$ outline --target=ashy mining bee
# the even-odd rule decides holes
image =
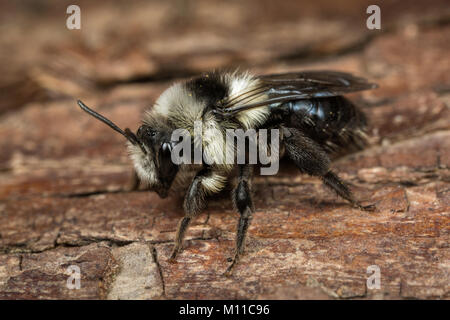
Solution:
[[[206,205],[205,197],[221,191],[232,173],[237,174],[237,182],[232,192],[233,203],[240,216],[238,224],[234,257],[226,272],[230,274],[244,248],[244,242],[254,209],[251,194],[251,181],[254,164],[207,163],[175,164],[170,155],[179,142],[172,135],[174,131],[181,128],[193,135],[196,122],[202,125],[202,139],[200,143],[205,158],[214,159],[223,153],[225,135],[215,133],[229,130],[270,129],[279,129],[279,156],[285,155],[292,160],[301,172],[320,177],[324,184],[355,206],[368,211],[374,206],[362,206],[353,196],[347,185],[330,168],[330,156],[344,151],[361,149],[365,143],[366,118],[363,112],[342,95],[351,92],[375,88],[375,84],[347,73],[332,71],[306,71],[302,72],[257,76],[244,72],[211,72],[187,81],[174,84],[161,94],[153,107],[145,113],[142,124],[135,134],[128,129],[123,130],[79,101],[79,107],[126,137],[130,155],[134,165],[136,181],[146,183],[150,190],[157,192],[162,197],[166,197],[169,190],[187,180],[184,202],[185,216],[180,220],[170,260],[174,261],[182,246],[183,239],[191,221]],[[195,137],[192,144],[199,144]]]

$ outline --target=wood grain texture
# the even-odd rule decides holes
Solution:
[[[276,9],[267,1],[232,2],[223,8],[207,0],[168,5],[165,1],[137,2],[124,9],[110,0],[101,5],[81,0],[83,23],[81,31],[68,31],[59,16],[66,8],[52,7],[43,0],[44,9],[38,17],[33,8],[7,1],[1,5],[13,18],[3,17],[5,31],[0,36],[2,67],[0,117],[0,299],[324,299],[407,299],[450,299],[450,58],[450,14],[446,1],[419,2],[401,11],[393,0],[382,6],[383,31],[370,31],[365,28],[365,1],[354,0],[337,10],[333,2],[319,1],[320,7],[288,1]],[[228,190],[211,199],[207,209],[194,221],[176,264],[168,263],[178,220],[183,215],[180,195],[160,200],[155,193],[125,191],[131,168],[122,137],[80,111],[75,102],[78,97],[124,127],[137,128],[142,113],[172,81],[214,68],[240,66],[259,74],[307,69],[333,69],[354,73],[378,83],[381,88],[349,96],[366,111],[370,122],[370,144],[367,149],[336,160],[331,166],[350,184],[357,197],[378,207],[374,213],[354,209],[323,186],[317,178],[298,174],[294,166],[282,160],[279,175],[254,178],[255,213],[249,232],[246,252],[231,278],[222,275],[232,254],[238,214],[233,211]],[[367,266],[378,265],[381,272],[381,290],[367,290]],[[81,267],[81,289],[69,290],[66,286],[69,265]],[[212,18],[220,12],[224,18]],[[120,27],[111,23],[120,20]]]

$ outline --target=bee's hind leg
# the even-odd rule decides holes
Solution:
[[[362,210],[367,211],[371,211],[375,210],[375,206],[373,204],[365,206],[361,205],[353,196],[346,183],[341,180],[334,172],[328,171],[325,175],[321,177],[325,185],[334,190],[338,195],[347,200],[355,206]]]
[[[375,209],[374,205],[365,206],[361,205],[353,196],[346,183],[339,178],[334,172],[330,170],[330,160],[328,156],[322,148],[318,144],[295,128],[283,128],[284,143],[288,157],[295,163],[301,172],[320,177],[326,186],[332,189],[340,196],[348,201],[353,205],[363,210],[371,211]]]
[[[235,253],[233,260],[227,269],[224,275],[231,276],[233,269],[238,262],[240,256],[243,252],[245,247],[245,241],[249,225],[251,221],[254,208],[251,196],[251,180],[253,169],[253,167],[249,165],[239,165],[239,172],[238,183],[232,193],[233,204],[238,211],[240,216],[237,228]]]

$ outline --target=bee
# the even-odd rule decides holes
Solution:
[[[330,169],[330,158],[345,152],[363,149],[366,143],[366,115],[343,94],[376,88],[376,84],[348,73],[333,71],[309,71],[256,76],[246,72],[221,72],[213,71],[183,82],[175,83],[161,94],[152,108],[146,111],[141,125],[134,134],[129,128],[122,130],[108,119],[94,111],[78,100],[78,105],[85,111],[126,137],[130,156],[134,166],[135,188],[142,182],[161,197],[166,197],[172,186],[185,183],[184,216],[179,222],[172,252],[169,261],[174,262],[182,247],[183,240],[191,222],[206,205],[206,197],[221,191],[234,172],[237,177],[231,196],[235,208],[239,214],[235,244],[235,251],[225,274],[230,275],[244,250],[246,237],[254,209],[252,198],[252,180],[254,164],[248,163],[231,165],[227,163],[212,163],[177,164],[172,161],[171,154],[178,142],[171,137],[174,131],[181,128],[193,135],[195,123],[202,123],[202,139],[200,143],[206,156],[214,158],[223,151],[217,146],[223,146],[224,135],[213,134],[231,129],[279,129],[279,157],[284,155],[294,163],[301,173],[319,177],[323,183],[352,205],[363,210],[374,210],[374,205],[363,206],[352,194],[347,184]]]

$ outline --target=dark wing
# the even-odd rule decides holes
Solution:
[[[234,97],[230,97],[222,104],[221,108],[216,109],[215,112],[230,116],[242,111],[257,107],[295,100],[299,100],[313,98],[339,96],[347,93],[376,88],[377,84],[369,83],[366,79],[354,76],[348,73],[333,71],[306,71],[302,72],[266,75],[258,77],[261,81],[260,86]],[[266,94],[268,99],[257,102],[251,102],[262,94]]]

